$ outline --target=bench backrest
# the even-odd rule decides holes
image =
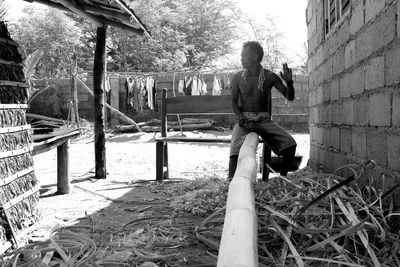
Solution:
[[[231,96],[229,95],[209,96],[211,95],[193,96],[182,96],[167,98],[167,89],[162,89],[161,108],[161,133],[162,137],[167,137],[167,115],[226,115],[233,114]],[[271,96],[269,99],[269,112],[271,115]]]

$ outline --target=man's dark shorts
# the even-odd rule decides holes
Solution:
[[[253,131],[260,135],[261,137],[267,144],[276,155],[280,156],[283,150],[287,148],[292,147],[297,145],[293,137],[285,130],[280,126],[273,121],[272,121],[268,112],[242,112],[244,118],[246,118],[247,124],[245,129],[237,124],[234,127],[232,134],[230,149],[230,156],[238,155],[241,147],[244,141],[247,134]]]

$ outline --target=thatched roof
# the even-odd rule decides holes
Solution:
[[[141,35],[145,34],[150,36],[150,34],[145,25],[140,20],[126,2],[125,0],[23,0],[27,2],[36,2],[65,11],[74,13],[90,21],[98,26],[103,26],[104,24],[117,27]]]

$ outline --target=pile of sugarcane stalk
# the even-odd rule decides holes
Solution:
[[[361,173],[356,173],[352,166],[345,166],[355,174],[346,179],[337,175],[318,174],[307,169],[288,178],[278,176],[271,179],[266,183],[259,183],[256,188],[256,206],[258,217],[258,249],[260,266],[400,266],[400,238],[399,233],[392,224],[392,219],[400,215],[393,210],[393,204],[386,208],[387,199],[391,197],[392,189],[385,192],[375,189],[372,185],[358,186],[354,181],[360,177]],[[216,254],[221,236],[224,212],[218,211],[208,217],[197,230],[197,234],[203,242],[208,244],[212,252]]]

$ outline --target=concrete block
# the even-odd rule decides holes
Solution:
[[[371,25],[372,35],[373,47],[373,51],[377,51],[385,46],[395,39],[396,35],[396,11],[397,11],[395,6],[391,6],[374,21]]]
[[[367,158],[374,161],[379,164],[385,166],[387,165],[387,136],[384,134],[371,132],[367,132]]]
[[[331,81],[330,86],[330,93],[331,101],[334,101],[339,99],[339,78],[335,78]]]
[[[331,147],[331,128],[327,127],[329,128],[323,128],[323,142],[322,142],[324,146],[329,147]]]
[[[323,142],[323,128],[319,127],[315,127],[315,136],[314,141],[318,143],[318,144],[322,144]]]
[[[326,104],[321,107],[321,112],[320,114],[321,118],[321,122],[324,124],[332,124],[332,111],[331,106],[330,104]]]
[[[333,75],[335,75],[344,71],[345,67],[345,60],[344,49],[339,49],[333,56],[332,74]]]
[[[342,124],[341,123],[341,105],[339,104],[332,104],[332,120],[333,124],[338,125]]]
[[[334,169],[336,169],[343,166],[347,164],[347,158],[343,155],[340,153],[334,153]],[[343,171],[341,171],[337,174],[339,175],[343,175]]]
[[[375,17],[385,6],[385,0],[366,0],[365,11],[365,23],[366,23]]]
[[[310,159],[316,161],[318,160],[318,148],[315,144],[311,144],[310,149]]]
[[[344,73],[340,78],[340,83],[339,88],[340,94],[339,96],[341,99],[346,98],[351,96],[351,86],[350,88],[351,80],[351,74],[347,73]]]
[[[353,40],[346,45],[345,50],[345,67],[346,69],[352,66],[355,62],[355,41]]]
[[[400,44],[395,47],[390,49],[386,52],[385,73],[385,84],[388,86],[400,83],[400,70],[399,72],[400,66]]]
[[[364,59],[369,56],[372,52],[373,46],[373,37],[371,31],[371,26],[366,29],[362,31],[356,35],[355,44],[355,61],[358,62]]]
[[[366,126],[368,125],[369,121],[369,103],[368,99],[359,99],[354,101],[353,114],[353,122],[355,125]]]
[[[317,102],[315,103],[319,104],[322,104],[323,100],[323,86],[319,86],[317,89]]]
[[[326,154],[327,150],[325,149],[320,147],[318,151],[318,163],[323,166],[325,163],[326,158]]]
[[[333,54],[348,41],[350,37],[349,28],[349,24],[348,20],[343,20],[341,23],[340,27],[335,30],[333,34],[332,39],[331,54]]]
[[[351,91],[351,95],[356,95],[360,94],[364,92],[365,84],[365,71],[364,66],[360,66],[353,70],[353,71],[351,74],[350,83]]]
[[[390,126],[390,113],[391,109],[390,100],[390,95],[387,93],[383,93],[381,94],[371,95],[369,99],[369,121],[371,126]]]
[[[352,8],[352,15],[350,18],[350,23],[349,28],[350,34],[354,34],[353,35],[358,31],[360,30],[360,29],[364,24],[364,16],[363,5],[362,1],[354,1]]]
[[[352,133],[350,129],[340,129],[340,150],[343,152],[347,153],[351,153],[352,151]]]
[[[398,92],[393,95],[392,118],[392,125],[396,126],[400,126],[400,92]],[[400,158],[400,155],[399,156]]]
[[[324,84],[322,88],[323,90],[323,94],[322,99],[323,103],[331,101],[330,100],[330,85],[331,84],[327,83],[325,84]]]
[[[371,59],[366,67],[365,76],[365,89],[368,90],[373,89],[384,86],[384,58],[383,56],[379,56]]]
[[[397,36],[400,36],[400,15],[399,17],[400,11],[400,1],[398,1],[397,4],[397,23],[396,21],[397,25]]]
[[[387,140],[388,154],[388,163],[389,167],[397,171],[400,171],[400,136],[398,135],[394,136],[388,136]]]
[[[364,130],[357,131],[353,130],[352,135],[352,151],[354,155],[360,158],[365,159],[366,159],[367,155],[367,138],[366,131]]]
[[[353,123],[353,105],[354,101],[352,100],[348,101],[346,101],[342,103],[342,113],[341,118],[342,124],[348,125],[352,125]]]
[[[327,172],[332,173],[334,170],[334,152],[329,150],[327,152],[326,150],[326,155],[325,160],[324,167]]]
[[[340,150],[340,129],[336,127],[332,127],[331,130],[331,144],[334,149],[339,150]]]

